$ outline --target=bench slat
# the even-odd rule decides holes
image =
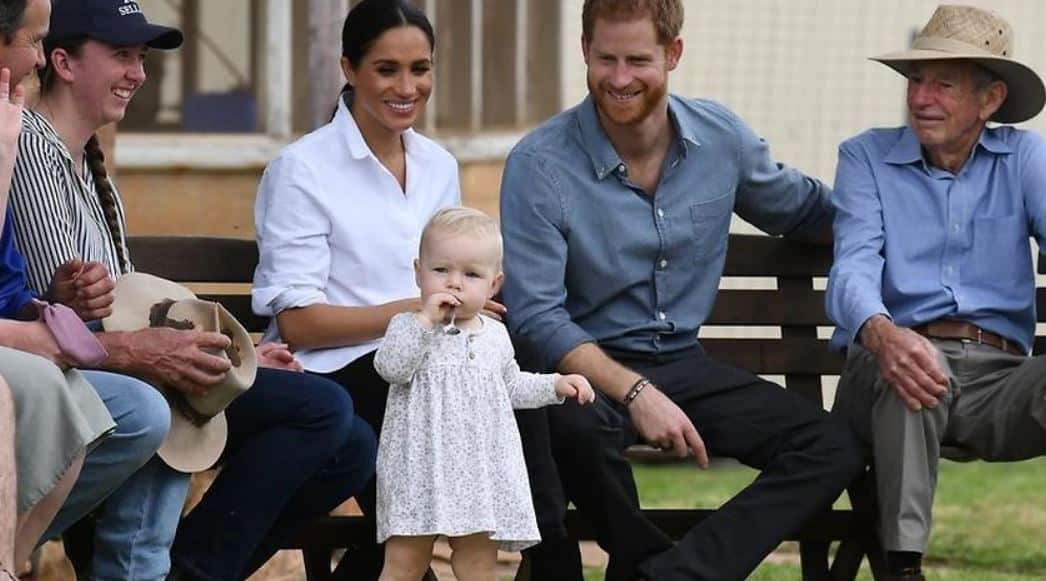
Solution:
[[[796,277],[827,276],[832,262],[832,247],[797,242],[773,237],[755,235],[731,234],[729,241],[728,252],[723,275],[728,276],[746,276],[769,277],[783,276]]]
[[[749,339],[704,338],[700,341],[711,357],[739,367],[763,374],[835,375],[839,373],[844,359],[842,355],[828,350],[827,341],[813,338]]]
[[[218,302],[222,304],[245,328],[250,333],[261,333],[266,330],[269,322],[269,318],[257,315],[253,311],[251,307],[251,299],[250,295],[208,294],[204,293],[197,296],[203,300]]]
[[[714,308],[706,324],[717,325],[760,325],[764,326],[793,325],[829,326],[833,324],[824,311],[824,291],[806,290],[752,290],[724,289],[719,291]]]
[[[178,236],[129,237],[128,244],[131,258],[137,270],[179,282],[248,283],[253,279],[254,269],[259,257],[255,240],[212,237]]]

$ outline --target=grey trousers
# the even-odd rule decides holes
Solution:
[[[950,387],[936,408],[912,412],[893,389],[881,379],[876,357],[857,344],[850,348],[836,395],[833,413],[844,414],[863,441],[870,446],[875,467],[880,514],[880,534],[885,550],[925,553],[931,528],[931,513],[941,456],[963,460],[1014,461],[1046,455],[1046,356],[1028,357],[1015,356],[989,346],[965,341],[932,339],[944,371],[950,380]]]

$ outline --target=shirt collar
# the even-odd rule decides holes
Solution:
[[[359,127],[349,109],[345,98],[340,98],[338,104],[333,123],[338,127],[340,133],[345,136],[345,142],[353,159],[363,159],[374,156],[363,137]],[[412,128],[406,130],[403,135],[404,146],[408,156],[422,155],[424,151],[424,143]]]
[[[676,128],[680,141],[680,147],[684,158],[688,152],[688,144],[696,147],[700,147],[701,143],[698,137],[696,129],[692,123],[692,117],[686,114],[687,112],[675,96],[669,96],[668,109],[669,116]]]
[[[923,152],[917,137],[909,126],[905,126],[899,140],[887,153],[884,159],[886,163],[897,165],[904,165],[924,161]],[[975,146],[997,155],[1009,154],[1013,152],[1012,148],[1000,138],[996,131],[986,127],[981,133]]]
[[[577,112],[577,119],[582,141],[598,180],[603,180],[623,163],[606,134],[599,119],[594,100],[590,93],[579,106]],[[668,112],[670,120],[675,126],[679,138],[678,145],[684,158],[688,152],[688,143],[696,146],[700,146],[695,129],[688,121],[685,111],[680,111],[680,106],[673,97],[669,97]]]
[[[58,149],[62,156],[71,164],[73,163],[72,156],[63,140],[51,123],[45,116],[33,110],[27,108],[23,110],[23,120],[26,131],[38,135],[43,138],[51,145]]]
[[[598,180],[602,180],[615,170],[622,162],[619,156],[613,147],[599,120],[594,100],[589,94],[578,108],[577,117],[581,138],[584,145],[584,149],[589,157]]]

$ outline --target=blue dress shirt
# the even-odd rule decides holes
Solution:
[[[24,257],[20,254],[15,245],[14,240],[13,221],[8,213],[0,237],[0,319],[14,319],[22,307],[34,297],[28,287]]]
[[[924,157],[916,135],[907,127],[869,130],[841,144],[833,201],[836,208],[835,255],[826,297],[828,314],[838,325],[832,345],[844,349],[869,317],[882,313],[901,326],[910,327],[943,318],[962,319],[1017,342],[1027,351],[1033,339],[1035,326],[1035,286],[1029,237],[1033,232],[1041,245],[1046,231],[1046,140],[1037,133],[1006,127],[984,129],[967,162],[956,175],[930,165]]]
[[[627,169],[602,128],[591,97],[540,126],[518,143],[507,159],[501,192],[501,217],[505,246],[505,283],[503,292],[510,328],[523,352],[545,369],[554,369],[566,354],[582,343],[595,342],[614,349],[653,354],[671,352],[698,346],[697,331],[712,309],[725,259],[732,211],[769,233],[812,239],[827,236],[832,214],[826,185],[771,160],[767,145],[735,114],[714,102],[670,96],[668,110],[677,138],[667,154],[657,190],[651,196],[630,181]]]

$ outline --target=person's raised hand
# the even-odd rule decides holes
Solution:
[[[461,300],[452,294],[444,292],[436,292],[429,296],[423,303],[422,308],[419,312],[419,316],[426,322],[428,327],[432,327],[443,324],[450,315],[451,311],[462,304]]]
[[[25,99],[25,90],[19,85],[11,87],[11,70],[5,67],[0,69],[0,155],[10,155],[12,160],[17,150],[17,141],[21,131],[22,123],[22,115]]]

